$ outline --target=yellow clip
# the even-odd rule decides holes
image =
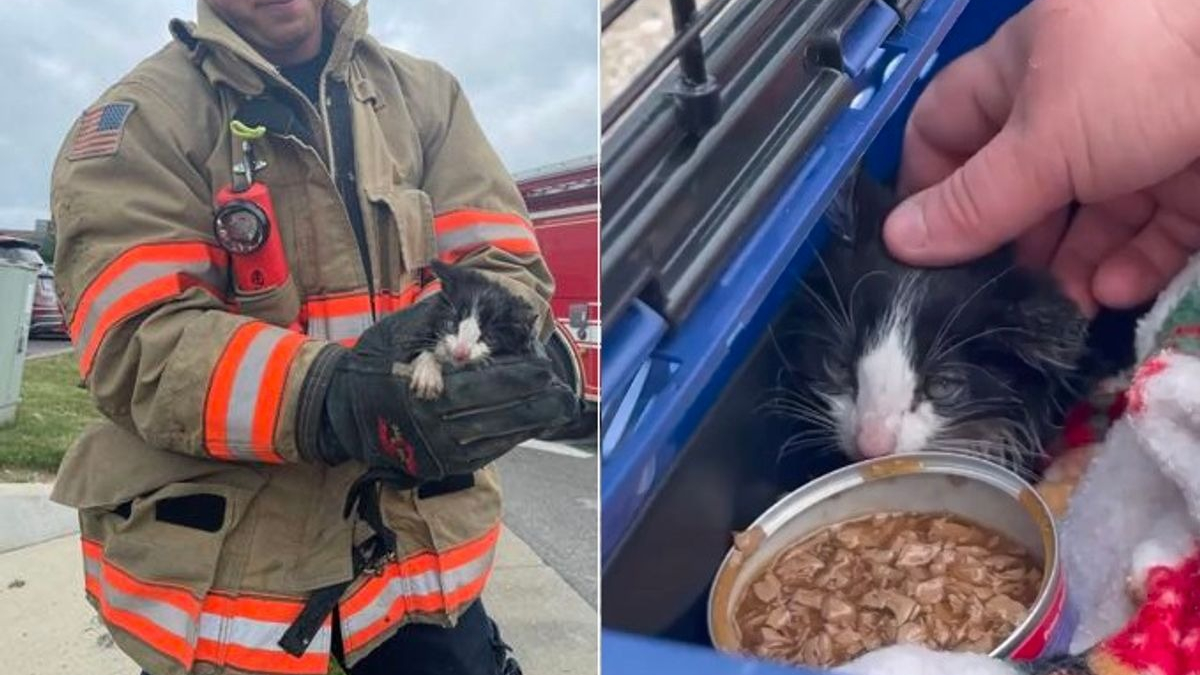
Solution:
[[[244,140],[256,140],[262,138],[265,134],[267,130],[264,126],[249,127],[240,121],[235,119],[230,122],[230,128],[235,137]]]

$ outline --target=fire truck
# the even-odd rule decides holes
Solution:
[[[548,350],[563,379],[588,402],[589,409],[580,424],[557,433],[558,437],[581,437],[594,434],[600,393],[600,334],[598,227],[598,165],[596,157],[586,157],[541,167],[516,175],[517,183],[526,203],[544,257],[555,279],[556,289],[551,304],[557,325]]]

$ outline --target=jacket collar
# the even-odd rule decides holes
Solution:
[[[187,47],[202,70],[214,84],[226,84],[248,96],[256,96],[263,92],[268,82],[285,83],[278,69],[248,43],[213,10],[206,0],[197,0],[197,21],[193,23],[175,19],[170,24],[171,33]],[[358,42],[365,37],[367,29],[367,0],[361,0],[352,6],[345,0],[327,0],[325,7],[326,30],[332,28],[336,33],[325,71],[338,79],[346,79],[351,57]]]

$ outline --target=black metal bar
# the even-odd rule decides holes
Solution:
[[[634,102],[642,96],[676,58],[694,41],[698,41],[698,36],[725,7],[730,4],[731,0],[714,0],[702,12],[698,12],[692,23],[682,33],[678,33],[668,44],[634,79],[630,84],[617,94],[602,115],[602,131],[606,131],[611,125],[625,113]]]
[[[605,30],[626,11],[632,5],[638,0],[611,0],[608,4],[603,7],[601,14],[601,31]]]
[[[707,82],[708,78],[702,45],[700,39],[692,39],[682,47],[679,58],[680,68],[686,83],[696,85]],[[671,0],[673,23],[676,36],[685,33],[695,19],[697,13],[695,0]]]
[[[721,115],[716,124],[702,134],[689,133],[680,116],[686,85],[682,70],[669,81],[655,82],[651,95],[643,91],[604,136],[605,161],[602,176],[602,205],[605,215],[601,225],[603,321],[613,320],[634,297],[642,299],[673,324],[684,316],[725,263],[834,114],[846,107],[854,87],[842,68],[839,40],[870,0],[761,0],[731,5],[704,35],[704,68],[709,81],[720,81]],[[696,23],[676,39],[681,48]]]

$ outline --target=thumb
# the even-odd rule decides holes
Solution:
[[[1070,202],[1071,193],[1066,161],[1052,144],[1038,144],[1010,126],[1000,131],[992,140],[944,180],[906,199],[888,217],[883,230],[888,249],[896,256],[912,265],[948,265],[967,261],[990,252],[1021,234]]]

